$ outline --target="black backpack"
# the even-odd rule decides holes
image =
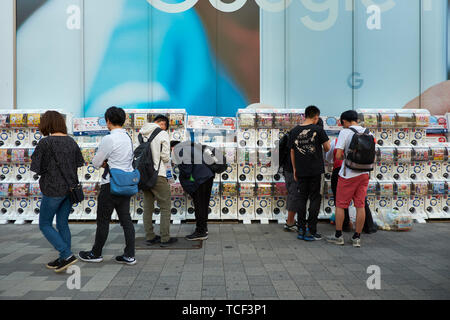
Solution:
[[[374,138],[370,133],[369,129],[366,129],[362,134],[355,129],[350,127],[349,129],[353,131],[354,133],[345,158],[345,163],[346,167],[356,171],[373,171],[376,153],[375,146],[375,142]]]
[[[149,141],[144,142],[141,133],[138,137],[140,144],[134,151],[133,164],[133,168],[138,170],[140,174],[140,180],[138,186],[139,190],[148,190],[156,185],[159,169],[161,162],[159,163],[158,170],[155,170],[154,163],[151,151],[150,145],[154,138],[163,130],[160,128],[156,128],[151,135],[148,140]]]
[[[289,147],[288,146],[289,136],[290,132],[288,132],[282,136],[278,142],[278,144],[275,149],[275,153],[277,154],[278,152],[279,160],[279,167],[278,172],[281,173],[286,165],[289,163],[290,151]]]
[[[210,164],[206,163],[204,164],[216,174],[221,174],[227,170],[228,166],[225,154],[221,149],[217,153],[217,149],[209,146],[202,145],[202,149],[203,153],[204,156],[209,158],[208,161]]]

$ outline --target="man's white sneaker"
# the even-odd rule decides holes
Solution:
[[[327,242],[332,243],[338,245],[344,245],[345,243],[343,235],[340,236],[342,237],[336,237],[335,235],[331,235],[326,238]]]
[[[359,247],[357,248],[361,247],[361,242],[360,238],[353,239],[352,237],[352,243],[353,247]]]

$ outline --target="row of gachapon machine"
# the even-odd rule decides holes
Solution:
[[[410,179],[414,181],[427,179],[428,180],[448,179],[450,175],[450,164],[449,160],[450,148],[450,144],[436,144],[434,145],[411,147],[377,147],[375,168],[372,174],[377,179],[381,181],[397,180],[406,180]]]

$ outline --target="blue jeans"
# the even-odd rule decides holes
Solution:
[[[49,197],[43,196],[40,207],[39,226],[41,231],[46,238],[60,254],[60,259],[66,259],[72,255],[71,248],[71,235],[68,223],[68,219],[72,206],[69,197]],[[57,230],[54,229],[52,225],[55,214],[56,214],[56,224]]]

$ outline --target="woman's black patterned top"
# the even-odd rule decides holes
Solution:
[[[62,175],[61,169],[72,188],[78,184],[78,179],[77,168],[84,166],[84,160],[78,145],[70,136],[49,136],[40,141],[32,155],[31,171],[36,172],[40,177],[39,181],[42,194],[48,197],[63,197],[68,194],[70,189],[67,182]],[[61,171],[56,164],[55,157],[58,162]],[[53,156],[50,150],[53,150]]]

